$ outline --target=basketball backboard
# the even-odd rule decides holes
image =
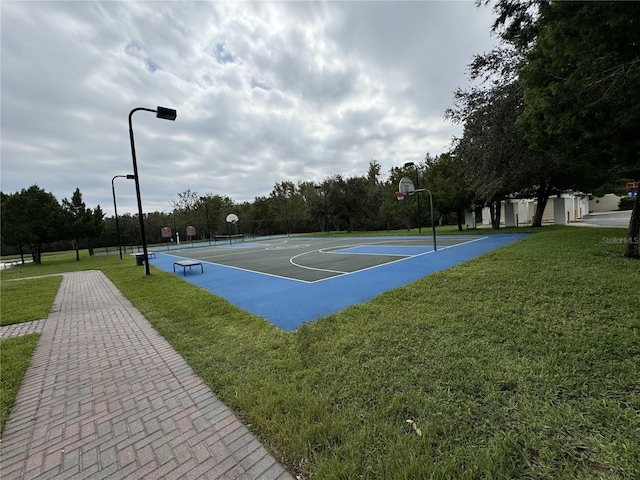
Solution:
[[[405,194],[409,194],[409,193],[414,191],[415,189],[414,185],[412,181],[409,177],[404,177],[400,180],[399,185],[399,191]]]

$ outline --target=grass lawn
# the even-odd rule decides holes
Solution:
[[[3,431],[6,420],[13,405],[23,377],[29,365],[29,362],[37,344],[40,334],[31,334],[24,336],[0,340],[0,432]]]
[[[287,333],[177,277],[154,269],[148,278],[130,261],[109,257],[82,260],[86,268],[101,268],[227,404],[231,406],[292,473],[310,479],[523,478],[633,478],[640,470],[640,263],[622,257],[623,244],[602,240],[627,235],[623,229],[545,227],[526,239],[446,271],[438,273]]]
[[[0,321],[0,325],[6,325],[35,320],[43,319],[47,317],[62,280],[62,276],[54,276],[50,277],[36,278],[10,282],[3,282],[0,291],[0,302],[2,306]]]

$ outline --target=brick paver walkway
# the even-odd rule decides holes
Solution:
[[[29,334],[33,333],[37,333],[41,332],[44,326],[45,320],[35,320],[37,321],[32,321],[9,325],[0,327],[0,339],[10,338]]]
[[[2,437],[0,477],[4,480],[57,478],[124,479],[146,478],[155,479],[292,479],[238,419],[192,371],[185,362],[101,272],[92,271],[65,274],[51,313],[44,323],[40,340]]]

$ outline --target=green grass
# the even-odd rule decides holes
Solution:
[[[0,325],[6,325],[35,320],[43,319],[47,317],[60,285],[63,276],[55,276],[51,277],[36,278],[10,282],[3,282],[0,291],[1,314],[0,319]]]
[[[84,262],[87,268],[101,268],[187,360],[191,366],[293,472],[309,479],[524,478],[548,479],[599,478],[632,478],[640,469],[640,317],[638,313],[639,263],[622,257],[623,246],[602,239],[625,236],[625,230],[546,226],[527,239],[382,295],[373,300],[303,326],[294,333],[287,333],[174,276],[154,269],[148,278],[130,262],[111,259],[92,259]],[[420,437],[407,420],[412,420],[422,433]]]
[[[4,430],[5,423],[14,404],[15,399],[24,375],[29,365],[30,359],[36,347],[40,334],[31,334],[24,336],[6,339],[0,341],[0,432]]]

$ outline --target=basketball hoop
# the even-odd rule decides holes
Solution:
[[[404,199],[406,195],[405,193],[398,191],[396,192],[395,193],[396,197],[399,204],[402,204]]]

